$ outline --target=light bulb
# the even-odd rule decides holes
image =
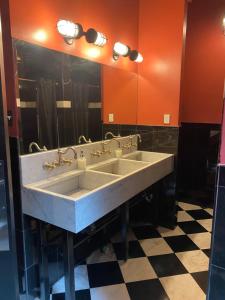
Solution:
[[[102,47],[106,44],[107,40],[106,36],[102,33],[98,32],[97,31],[97,36],[95,41],[94,44],[95,45]]]
[[[76,38],[80,35],[81,27],[79,24],[76,24],[70,21],[64,20],[59,20],[57,24],[57,28],[59,33],[65,38],[72,39]]]
[[[114,51],[117,55],[126,56],[128,55],[129,51],[129,47],[126,45],[120,42],[116,42],[114,45]]]
[[[88,43],[92,43],[97,46],[102,47],[106,44],[107,40],[106,36],[102,33],[101,32],[97,32],[95,29],[91,28],[89,28],[86,33],[86,39]]]
[[[135,62],[139,63],[143,62],[143,57],[139,52],[138,55],[136,59],[135,58]]]

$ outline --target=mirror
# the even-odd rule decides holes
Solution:
[[[79,144],[79,137],[83,135],[93,142],[103,139],[103,124],[136,124],[137,120],[137,97],[138,93],[137,74],[123,69],[101,64],[82,58],[59,52],[18,40],[14,40],[14,49],[16,54],[18,91],[19,97],[18,105],[20,113],[20,148],[21,154],[25,154],[29,153],[29,146],[33,142],[37,143],[43,151],[46,147],[48,150],[67,146]],[[38,151],[34,145],[33,152]]]

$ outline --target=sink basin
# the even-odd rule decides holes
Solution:
[[[82,196],[108,183],[118,177],[114,176],[109,176],[102,174],[97,174],[93,172],[89,171],[83,171],[77,174],[69,175],[68,175],[64,177],[55,179],[50,181],[51,182],[47,183],[37,186],[39,189],[54,193],[63,195],[68,196],[74,199],[80,198]]]
[[[171,154],[160,153],[156,152],[155,152],[137,151],[123,156],[123,159],[127,159],[132,160],[145,162],[154,163],[160,161],[164,159],[166,159],[172,156]]]
[[[123,160],[124,159],[119,159],[112,162],[105,163],[100,165],[93,168],[91,168],[91,170],[101,172],[119,175],[126,175],[138,170],[146,166],[147,164],[142,162]]]

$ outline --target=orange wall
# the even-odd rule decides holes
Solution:
[[[15,38],[29,42],[38,44],[45,47],[94,60],[98,62],[122,68],[133,71],[137,71],[137,65],[126,59],[122,59],[115,63],[112,58],[112,50],[114,42],[120,41],[129,45],[134,49],[137,49],[138,41],[138,0],[47,0],[35,0],[31,1],[23,0],[10,0],[10,6],[12,29],[12,34]],[[67,45],[57,31],[56,24],[59,19],[68,19],[82,24],[85,30],[92,27],[99,31],[104,32],[109,39],[107,45],[103,48],[92,46],[86,42],[84,38],[77,40],[73,46]],[[35,35],[40,29],[46,33],[46,40],[41,42],[36,40]]]
[[[163,114],[171,114],[171,121],[170,125],[175,126],[179,126],[179,113],[180,91],[181,69],[183,42],[183,27],[185,15],[185,0],[160,0],[154,1],[144,0],[140,0],[139,13],[139,48],[144,57],[144,62],[139,65],[138,124],[149,125],[163,125]]]
[[[185,122],[202,123],[221,123],[223,99],[223,91],[225,75],[225,37],[222,31],[222,22],[225,11],[225,0],[195,0],[189,4],[188,15],[187,39],[184,74],[184,79],[182,85],[182,98],[181,121]]]
[[[108,66],[104,65],[102,68],[103,88],[103,117],[104,123],[108,123],[108,114],[113,113],[114,115],[114,124],[137,124],[137,116],[138,76],[136,73],[116,68],[112,68]]]

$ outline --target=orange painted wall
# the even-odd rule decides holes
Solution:
[[[144,57],[144,62],[139,65],[138,110],[138,124],[149,125],[163,125],[163,114],[171,114],[171,126],[179,126],[179,120],[180,86],[181,72],[181,68],[183,44],[183,26],[185,15],[185,0],[159,0],[155,1],[143,0],[139,0],[139,49],[142,53]]]
[[[133,71],[137,71],[137,65],[124,58],[115,63],[112,58],[112,52],[113,44],[117,41],[121,41],[129,45],[136,50],[138,43],[138,0],[47,0],[35,0],[31,1],[23,0],[10,0],[10,6],[12,29],[12,34],[15,38],[26,41],[31,43],[35,43],[48,48],[83,57],[102,63],[122,68],[128,70]],[[82,24],[85,30],[92,27],[101,32],[103,32],[109,37],[108,44],[103,48],[92,46],[86,42],[84,38],[77,40],[73,47],[66,44],[56,30],[56,24],[59,19],[68,19]],[[41,42],[36,40],[35,35],[40,29],[46,33],[46,40]]]
[[[221,123],[222,115],[223,97],[223,93],[225,74],[225,37],[222,30],[222,22],[225,11],[225,0],[195,0],[189,4],[188,15],[187,42],[184,75],[184,80],[182,83],[182,98],[181,121],[185,122],[202,123]]]
[[[116,68],[112,68],[108,66],[104,65],[102,68],[103,88],[103,117],[104,123],[108,123],[108,114],[113,113],[114,115],[114,124],[136,124],[137,122],[138,86],[138,76],[136,73]]]

